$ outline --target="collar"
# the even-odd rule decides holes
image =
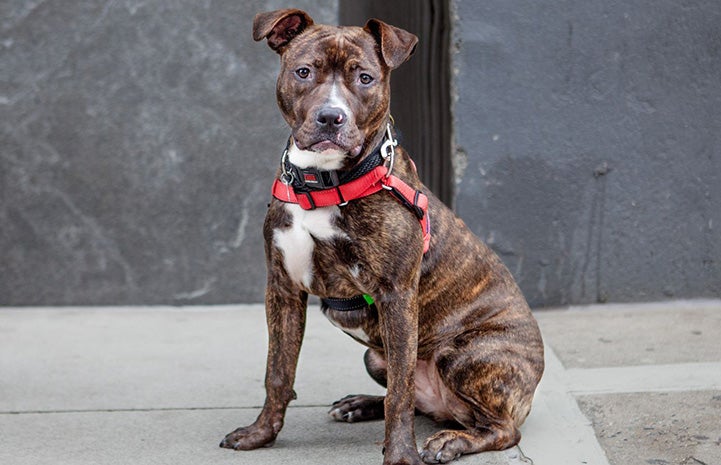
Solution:
[[[349,170],[320,170],[313,167],[301,168],[291,163],[288,156],[288,152],[292,138],[289,138],[281,160],[281,170],[280,181],[293,187],[296,192],[310,192],[333,188],[353,181],[371,172],[388,160],[389,166],[389,174],[392,170],[395,154],[394,149],[398,144],[398,140],[394,137],[390,122],[388,122],[384,138],[376,148],[358,164]]]
[[[313,167],[301,168],[291,163],[287,157],[287,148],[281,161],[281,181],[292,186],[295,191],[300,192],[304,192],[317,191],[325,189],[334,188],[352,181],[365,175],[377,167],[382,165],[384,161],[380,154],[380,150],[376,150],[368,156],[360,163],[351,169],[346,171],[340,170],[320,170]]]
[[[281,161],[281,175],[275,179],[272,189],[272,196],[283,202],[298,204],[303,210],[312,210],[320,207],[335,206],[345,206],[351,201],[371,195],[382,190],[389,192],[397,200],[417,217],[422,229],[424,244],[424,253],[428,251],[430,243],[430,224],[428,216],[428,198],[424,193],[411,187],[404,181],[392,174],[395,156],[395,148],[399,142],[394,138],[389,122],[384,140],[366,159],[349,171],[327,171],[310,168],[301,169],[289,162],[287,154],[290,139]]]

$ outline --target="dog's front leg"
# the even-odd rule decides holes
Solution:
[[[304,333],[307,302],[307,294],[300,291],[292,292],[269,283],[266,293],[266,315],[269,340],[265,381],[266,399],[261,413],[252,425],[236,429],[225,437],[219,446],[239,450],[247,450],[271,446],[282,427],[287,406],[296,397],[293,388],[298,358]]]
[[[379,314],[384,345],[388,364],[387,377],[387,394],[385,398],[385,434],[384,465],[414,465],[423,463],[417,451],[414,429],[415,405],[414,377],[417,353],[418,333],[418,314],[417,289],[386,294],[379,302]]]

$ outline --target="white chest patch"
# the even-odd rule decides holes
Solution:
[[[302,285],[309,290],[313,280],[313,255],[315,243],[314,239],[323,241],[346,236],[343,232],[334,226],[334,220],[340,213],[339,208],[335,206],[319,208],[314,210],[303,210],[298,204],[284,204],[285,208],[292,217],[292,224],[290,228],[284,229],[275,229],[273,239],[276,246],[283,252],[285,269],[291,279],[296,283]]]

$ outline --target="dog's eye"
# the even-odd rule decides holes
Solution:
[[[373,77],[366,73],[361,73],[359,77],[359,81],[364,85],[368,85],[369,84],[374,80]]]
[[[310,74],[310,69],[306,67],[301,67],[295,71],[296,75],[302,79],[307,79]]]

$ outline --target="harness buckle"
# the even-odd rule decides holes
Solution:
[[[324,171],[312,167],[302,168],[294,167],[294,171],[298,174],[296,177],[302,187],[315,190],[319,190],[336,187],[340,185],[338,173],[336,170]]]
[[[391,129],[391,124],[387,122],[386,135],[386,141],[381,145],[380,154],[383,159],[389,161],[389,165],[388,170],[385,176],[387,178],[391,175],[394,165],[395,152],[394,148],[398,145],[398,141],[393,136]]]

